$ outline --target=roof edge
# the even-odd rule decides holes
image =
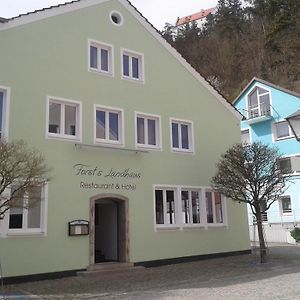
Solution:
[[[253,77],[250,82],[246,85],[237,97],[236,97],[232,103],[233,104],[235,104],[237,101],[255,81],[259,83],[261,83],[274,88],[278,90],[286,93],[296,97],[300,98],[300,93],[298,93],[294,91],[289,90],[280,86],[267,81],[259,78],[257,77]]]

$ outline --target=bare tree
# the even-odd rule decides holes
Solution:
[[[277,201],[287,188],[287,182],[290,178],[285,170],[281,168],[279,163],[281,156],[277,149],[264,144],[260,142],[255,142],[250,145],[234,144],[221,158],[217,165],[217,172],[212,181],[212,186],[223,194],[234,201],[243,202],[249,204],[253,214],[256,219],[258,231],[260,250],[260,259],[261,263],[266,262],[266,247],[263,234],[262,219],[262,213],[266,212],[275,201]]]
[[[18,207],[27,208],[34,205],[38,198],[35,199],[35,194],[36,188],[44,184],[47,179],[46,177],[49,171],[49,169],[46,164],[45,159],[41,153],[35,149],[28,147],[24,141],[20,140],[13,142],[1,141],[0,144],[0,220],[4,218],[6,212],[13,207]],[[30,195],[30,203],[23,201],[25,193],[26,194]]]

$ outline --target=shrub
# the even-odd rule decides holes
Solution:
[[[292,237],[297,241],[295,242],[299,242],[300,240],[300,228],[298,227],[296,227],[290,232]]]

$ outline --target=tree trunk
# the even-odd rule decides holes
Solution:
[[[259,241],[260,249],[260,261],[261,263],[265,263],[267,261],[266,258],[266,247],[263,232],[262,220],[260,208],[256,209],[256,215],[257,225]]]

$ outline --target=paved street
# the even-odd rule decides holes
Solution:
[[[55,280],[51,280],[6,286],[1,291],[7,295],[4,299],[130,299],[141,299],[145,300],[156,299],[198,299],[213,300],[224,299],[229,300],[264,299],[300,299],[300,246],[284,246],[272,245],[269,249],[269,262],[262,265],[258,263],[259,258],[257,253],[232,257],[213,259],[181,264],[152,268],[130,273],[89,278],[73,277]]]

